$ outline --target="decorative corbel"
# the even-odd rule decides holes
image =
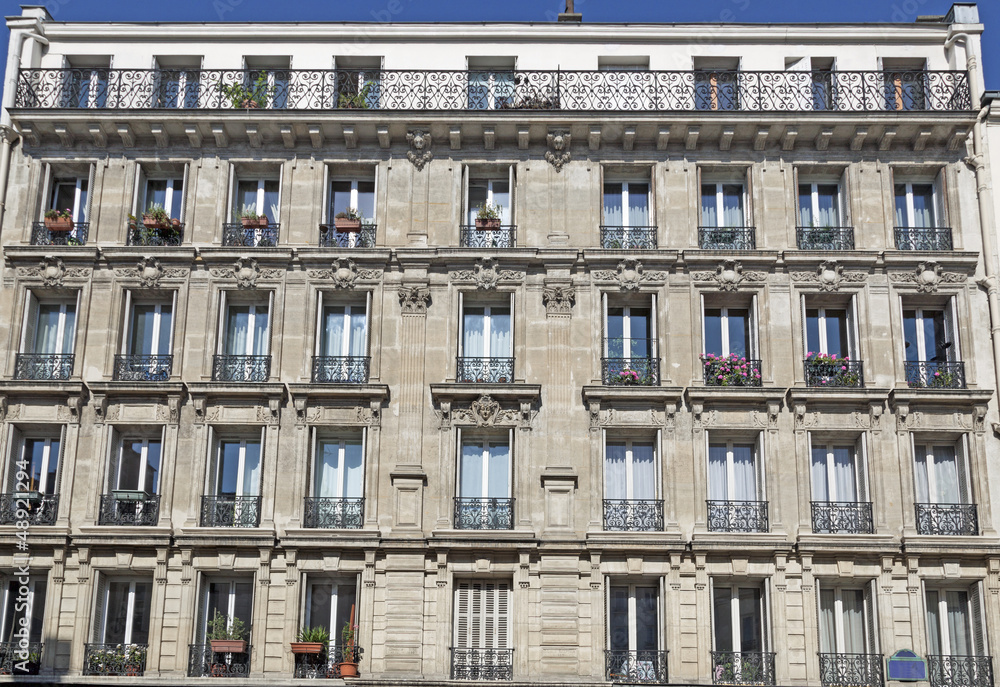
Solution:
[[[80,420],[81,411],[83,404],[83,395],[70,395],[67,399],[66,403],[73,421],[78,423]]]
[[[897,430],[906,430],[909,416],[909,402],[901,402],[897,401],[896,404]]]
[[[873,401],[869,403],[870,426],[873,432],[878,433],[881,429],[880,423],[884,408],[882,401]]]
[[[195,421],[200,423],[204,422],[206,418],[207,402],[207,397],[202,395],[192,397],[192,405],[195,411]]]
[[[782,403],[780,398],[767,399],[768,427],[771,432],[776,432],[778,429],[778,419]]]
[[[307,415],[308,401],[308,397],[304,395],[297,395],[293,397],[293,406],[296,413],[296,422],[299,426],[305,424]]]
[[[105,394],[94,394],[91,400],[91,404],[94,410],[95,416],[95,422],[102,425],[105,421],[108,402]]]
[[[281,403],[282,399],[279,397],[272,397],[268,399],[268,406],[271,416],[271,424],[279,424]]]
[[[439,405],[439,411],[441,420],[439,428],[443,431],[450,430],[452,419],[452,405],[450,400],[442,400]]]
[[[181,408],[181,397],[178,395],[168,397],[167,402],[169,417],[169,423],[174,425],[179,424]]]
[[[807,404],[803,401],[798,401],[793,404],[794,425],[796,430],[800,430],[804,429],[805,423],[805,418],[807,410]]]
[[[974,404],[973,421],[973,427],[975,432],[982,434],[985,430],[985,420],[987,413],[989,407],[985,404]]]

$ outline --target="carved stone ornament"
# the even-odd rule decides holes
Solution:
[[[406,138],[412,149],[407,152],[407,158],[414,166],[418,171],[423,169],[424,165],[432,159],[433,154],[430,150],[432,139],[430,133],[419,129],[416,129],[407,133]]]
[[[401,309],[404,314],[426,314],[430,301],[430,291],[427,286],[404,286],[399,289],[398,294],[400,301]]]
[[[472,270],[460,270],[449,273],[450,279],[454,281],[475,281],[478,290],[494,290],[501,281],[521,281],[524,277],[524,273],[516,270],[505,270],[500,268],[496,259],[487,257],[477,261]]]
[[[561,172],[562,167],[571,160],[570,148],[571,138],[570,132],[565,130],[557,130],[547,133],[547,143],[550,149],[545,152],[545,159],[555,168],[557,172]]]
[[[556,285],[552,286],[547,286],[543,289],[542,300],[548,316],[570,315],[575,299],[576,292],[574,286],[564,285]]]
[[[868,275],[863,272],[846,272],[837,260],[823,261],[814,272],[791,272],[792,281],[804,283],[817,284],[824,291],[837,291],[845,283],[860,283],[866,281]]]
[[[967,277],[959,273],[945,272],[942,266],[934,261],[927,261],[919,264],[913,272],[890,272],[890,279],[895,282],[915,284],[921,293],[933,293],[938,291],[939,285],[944,284],[960,284],[966,281]]]
[[[715,281],[722,291],[736,291],[742,282],[763,282],[766,278],[766,272],[744,271],[741,262],[730,260],[726,260],[716,268],[715,272],[698,272],[693,275],[695,281]]]
[[[142,287],[153,288],[158,287],[162,278],[183,278],[186,274],[186,270],[174,268],[164,268],[156,258],[148,256],[139,260],[135,268],[123,268],[115,270],[116,277],[130,279],[137,279]]]
[[[244,289],[256,287],[258,279],[271,280],[280,278],[282,270],[278,269],[261,269],[254,258],[239,258],[230,269],[214,269],[210,271],[215,278],[228,278],[236,280],[238,288]]]
[[[358,269],[353,260],[341,258],[334,261],[330,270],[311,270],[307,273],[311,279],[327,279],[332,280],[336,288],[353,288],[358,280],[378,280],[381,276],[381,271],[373,269]]]
[[[504,409],[499,402],[488,395],[482,395],[471,403],[468,408],[454,408],[451,415],[454,422],[461,424],[472,424],[478,427],[491,427],[503,425],[518,425],[522,418],[519,409]]]
[[[625,259],[619,262],[616,271],[604,270],[594,271],[594,279],[598,281],[617,281],[622,290],[637,290],[641,284],[648,282],[665,282],[668,273],[660,271],[646,271],[640,261],[633,259]]]
[[[89,277],[91,270],[87,268],[67,268],[60,257],[45,256],[37,267],[22,267],[17,269],[18,277],[41,279],[45,286],[52,287],[62,286],[64,279],[76,279]]]

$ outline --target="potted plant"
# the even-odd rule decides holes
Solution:
[[[330,638],[328,630],[322,626],[317,627],[302,628],[297,635],[297,641],[290,643],[292,654],[322,654],[328,647]]]
[[[171,223],[171,219],[161,204],[151,204],[142,215],[142,221],[144,226],[148,229],[160,230],[168,228]]]
[[[345,109],[369,109],[369,105],[368,100],[372,89],[375,84],[373,81],[366,81],[356,94],[342,93],[338,94],[338,108]]]
[[[339,672],[341,677],[346,678],[358,677],[358,663],[355,659],[355,646],[357,626],[352,621],[348,621],[344,626],[341,633],[341,648],[343,652],[342,660],[338,665]]]
[[[247,642],[245,637],[247,633],[245,625],[241,619],[234,617],[231,622],[227,615],[223,615],[216,609],[213,617],[208,624],[208,638],[212,651],[218,653],[245,653]]]
[[[68,232],[73,230],[72,212],[70,208],[63,210],[51,209],[47,211],[44,216],[44,222],[47,229],[52,232]]]
[[[254,203],[250,205],[243,205],[237,215],[238,218],[244,228],[266,228],[268,225],[268,219],[266,215],[256,213],[256,207]]]
[[[126,676],[142,676],[146,657],[146,646],[129,645],[125,648],[124,655],[124,667]]]
[[[350,207],[345,210],[336,214],[334,220],[335,229],[339,232],[355,232],[359,231],[363,218],[356,208]]]
[[[478,207],[475,222],[476,228],[480,230],[490,230],[499,229],[501,225],[501,206],[492,204],[485,202]]]
[[[275,87],[268,84],[268,75],[267,71],[260,71],[252,85],[247,86],[240,82],[221,86],[220,90],[223,96],[228,98],[233,109],[262,109],[267,107],[268,101],[274,93]]]

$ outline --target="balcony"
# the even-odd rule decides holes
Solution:
[[[663,500],[636,500],[604,499],[603,504],[604,531],[663,531],[664,526],[663,505]]]
[[[917,533],[921,535],[973,536],[979,535],[977,506],[973,504],[941,504],[915,503]]]
[[[706,354],[702,356],[704,379],[706,386],[717,386],[760,387],[762,383],[761,376],[761,361],[747,358],[733,354],[728,356],[717,356],[713,354]]]
[[[846,358],[842,359],[831,358],[825,354],[818,354],[804,360],[805,381],[808,387],[827,388],[864,388],[863,361],[853,361]]]
[[[387,70],[188,70],[78,68],[74,69],[19,69],[13,108],[43,109],[161,110],[165,109],[222,110],[375,110],[404,111],[564,110],[583,112],[691,112],[701,110],[757,112],[968,112],[974,110],[966,71],[714,71],[549,70],[545,71]],[[255,90],[254,83],[263,72],[270,76],[268,87]]]
[[[874,533],[872,502],[847,502],[811,501],[812,517],[812,528],[815,533],[830,534],[870,534]]]
[[[905,371],[908,388],[955,389],[966,389],[966,383],[964,362],[908,361],[905,364]]]
[[[329,678],[336,679],[341,678],[340,664],[346,662],[360,663],[363,652],[362,647],[351,647],[331,646],[329,650],[320,654],[295,654],[294,678],[319,679]]]
[[[303,526],[307,528],[338,529],[361,529],[363,525],[364,507],[364,498],[318,497],[305,497]]]
[[[659,359],[656,355],[655,341],[650,339],[607,338],[604,343],[607,356],[602,358],[602,383],[607,386],[657,386],[660,382]],[[635,352],[652,352],[646,355],[625,355],[626,351],[630,353]]]
[[[802,250],[827,251],[849,251],[855,249],[854,232],[853,227],[796,227],[796,234],[797,247]]]
[[[456,382],[463,383],[498,384],[514,383],[514,357],[457,357]]]
[[[953,251],[952,229],[948,228],[919,228],[895,227],[894,232],[896,249],[903,251]]]
[[[172,355],[115,355],[113,378],[116,381],[141,382],[164,382],[169,379],[172,369]]]
[[[605,667],[606,679],[615,683],[638,684],[667,684],[667,652],[655,650],[605,650]]]
[[[713,683],[717,685],[775,685],[775,654],[771,652],[734,652],[712,651]]]
[[[36,354],[18,353],[15,362],[14,379],[19,380],[46,381],[62,381],[70,379],[72,375],[75,358],[74,354]]]
[[[602,225],[600,228],[601,248],[612,250],[653,250],[657,248],[657,227],[652,226],[627,227]]]
[[[34,491],[14,492],[0,494],[0,525],[14,525],[26,520],[29,525],[52,525],[56,523],[59,499],[59,494],[45,494]]]
[[[928,675],[931,687],[993,687],[994,681],[992,656],[929,655],[927,657]]]
[[[212,651],[210,644],[191,644],[189,648],[189,655],[187,673],[187,677],[221,677],[244,678],[250,675],[251,655],[252,647],[248,644],[244,653],[217,653]]]
[[[881,654],[859,654],[819,653],[821,684],[825,687],[883,687],[883,658]]]
[[[23,647],[19,641],[10,641],[8,642],[0,642],[0,675],[7,676],[38,675],[40,668],[44,644],[39,642],[29,642]],[[22,657],[25,650],[27,651],[27,660],[23,661]],[[19,666],[24,662],[23,671]]]
[[[125,676],[134,677],[143,676],[145,668],[148,649],[148,644],[85,644],[83,675],[96,676]]]
[[[43,222],[34,222],[32,226],[31,245],[40,246],[82,246],[86,244],[89,236],[89,222],[73,222],[71,231],[50,230]]]
[[[213,367],[212,380],[219,382],[264,383],[268,381],[270,374],[271,355],[220,355],[213,355]]]
[[[206,495],[201,499],[200,526],[209,527],[255,528],[259,525],[261,497],[257,496]]]
[[[500,225],[489,228],[479,228],[475,225],[461,225],[460,230],[460,246],[464,248],[512,248],[516,246],[516,225]]]
[[[141,221],[129,222],[128,229],[127,244],[131,246],[156,247],[181,246],[185,224],[179,223],[162,226],[146,226]]]
[[[452,647],[451,651],[452,655],[451,670],[451,679],[456,680],[491,681],[512,680],[512,659],[513,649],[498,649],[458,648]]]
[[[370,356],[313,356],[312,383],[363,384],[368,382],[370,367]]]
[[[223,225],[223,246],[232,247],[271,248],[277,247],[280,224],[275,223],[264,226],[246,226],[241,223],[228,223]]]
[[[764,501],[734,501],[710,500],[706,503],[708,507],[708,531],[713,532],[769,532],[768,511],[768,503]]]
[[[698,234],[699,248],[707,250],[736,251],[754,250],[756,246],[754,227],[698,227]]]
[[[376,233],[377,225],[373,223],[363,223],[357,230],[347,231],[338,229],[332,224],[321,224],[319,228],[319,246],[325,248],[338,248],[342,249],[353,248],[374,248],[376,244]]]
[[[455,497],[454,502],[454,528],[462,530],[508,530],[513,529],[513,498],[475,498]]]
[[[125,526],[156,526],[159,514],[160,495],[147,493],[140,491],[116,490],[109,494],[103,494],[101,498],[98,523],[102,525]]]

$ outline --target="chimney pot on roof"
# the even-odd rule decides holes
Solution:
[[[560,13],[556,19],[560,22],[582,22],[582,14],[574,12],[574,0],[566,0],[566,9],[564,13]]]

